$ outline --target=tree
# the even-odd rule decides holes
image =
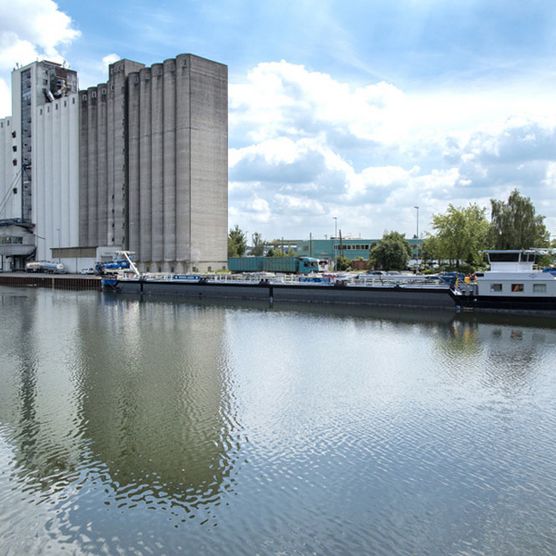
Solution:
[[[405,235],[398,232],[393,231],[384,233],[383,238],[372,247],[369,258],[370,263],[373,267],[388,270],[401,270],[406,268],[411,255],[411,249],[409,243],[405,240]]]
[[[439,240],[437,236],[433,235],[428,235],[423,241],[421,248],[420,255],[422,262],[425,267],[429,266],[433,262],[442,258],[442,254]]]
[[[537,214],[530,198],[522,196],[516,188],[511,193],[507,202],[491,199],[491,221],[489,237],[491,245],[497,249],[523,249],[535,247],[548,247],[550,241],[549,234],[544,224],[544,217]]]
[[[351,268],[351,260],[345,256],[341,255],[341,256],[337,257],[336,261],[335,270],[340,271],[345,271]]]
[[[457,208],[450,204],[447,213],[433,216],[433,227],[436,233],[435,239],[430,241],[427,246],[432,251],[437,259],[448,259],[451,263],[455,262],[455,267],[459,268],[461,261],[473,266],[478,265],[482,260],[481,250],[486,248],[489,229],[489,224],[486,218],[484,209],[475,204],[471,204],[466,208]]]
[[[274,239],[270,242],[271,246],[266,255],[268,257],[286,257],[297,256],[296,250],[291,247],[286,247],[283,240]]]
[[[257,232],[252,234],[252,245],[251,254],[255,256],[264,256],[265,244],[261,234]]]
[[[247,246],[247,242],[245,233],[237,225],[229,232],[228,239],[228,257],[240,257],[244,255],[246,251]]]

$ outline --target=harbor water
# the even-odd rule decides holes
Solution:
[[[84,292],[1,287],[0,300],[0,554],[426,554],[556,554],[556,326],[555,322],[499,317],[331,307],[267,307],[263,304],[222,303],[148,299]]]

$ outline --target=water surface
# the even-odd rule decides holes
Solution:
[[[0,553],[5,554],[116,554],[120,553],[169,554],[556,554],[556,329],[547,322],[406,312],[319,308],[269,308],[254,304],[199,304],[104,296],[95,293],[0,288]]]

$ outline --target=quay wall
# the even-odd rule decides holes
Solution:
[[[39,274],[15,273],[5,273],[0,275],[0,286],[21,287],[37,287],[68,290],[101,290],[101,281],[99,277],[71,275]]]

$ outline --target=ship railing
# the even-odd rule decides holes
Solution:
[[[410,276],[390,275],[380,275],[364,276],[360,275],[349,281],[348,285],[358,286],[377,287],[432,287],[447,288],[448,284],[442,281],[437,277],[432,276],[414,275]]]

